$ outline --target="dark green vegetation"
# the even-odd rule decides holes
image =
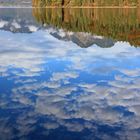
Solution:
[[[43,24],[52,25],[58,28],[62,28],[68,31],[77,32],[87,32],[89,33],[107,37],[122,41],[128,41],[133,45],[137,46],[140,45],[140,9],[55,9],[37,8],[33,8],[33,13],[37,21]]]
[[[33,1],[33,5],[36,6],[135,6],[139,5],[140,1],[140,0],[31,0]]]

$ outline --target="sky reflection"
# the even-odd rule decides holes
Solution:
[[[44,138],[53,139],[53,138],[60,139],[100,139],[111,140],[113,136],[116,139],[139,139],[140,123],[140,115],[139,111],[140,105],[140,84],[140,64],[138,61],[140,57],[139,48],[131,47],[129,43],[123,42],[116,42],[112,48],[103,49],[96,45],[83,49],[79,47],[75,44],[69,41],[65,42],[57,39],[45,31],[38,31],[31,34],[15,34],[4,31],[0,31],[0,74],[1,72],[0,82],[2,85],[0,89],[0,119],[1,125],[0,127],[1,139],[28,139],[35,138],[46,139]]]
[[[109,48],[103,48],[95,43],[87,48],[82,48],[72,41],[65,41],[57,38],[49,31],[53,29],[52,27],[48,29],[35,30],[31,33],[13,33],[8,31],[0,30],[0,115],[0,139],[5,140],[26,140],[30,139],[57,140],[110,140],[133,140],[139,140],[140,134],[140,65],[139,61],[140,57],[140,48],[136,48],[132,46],[127,42],[115,41],[113,46]]]

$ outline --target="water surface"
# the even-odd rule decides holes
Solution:
[[[0,9],[0,99],[0,139],[5,140],[93,140],[139,140],[140,136],[140,50],[139,46],[140,30],[140,19],[137,9],[109,9],[104,10],[94,9],[76,9],[71,11],[70,9],[57,9],[54,13],[52,9],[41,9]]]

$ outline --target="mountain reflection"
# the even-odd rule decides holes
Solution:
[[[38,8],[38,7],[33,9],[33,14],[37,21],[44,25],[52,25],[55,27],[62,28],[68,31],[77,32],[86,32],[109,38],[111,38],[122,41],[127,41],[136,46],[140,45],[140,9],[89,9],[70,9],[66,8],[62,9]]]
[[[0,80],[1,84],[0,93],[0,138],[3,139],[14,140],[25,139],[72,140],[80,139],[81,140],[88,140],[99,139],[103,140],[122,139],[139,139],[140,119],[140,115],[139,111],[140,105],[140,77],[140,63],[138,63],[140,57],[139,48],[130,47],[130,44],[121,42],[116,42],[112,48],[103,49],[94,44],[91,48],[82,49],[76,46],[76,44],[59,40],[44,31],[40,31],[30,34],[13,34],[9,32],[0,31],[0,71],[1,75]]]
[[[82,32],[87,28],[86,23],[82,26],[78,20],[76,28],[77,33],[73,32],[66,32],[63,30],[55,29],[51,24],[60,28],[61,26],[56,25],[56,19],[60,19],[65,23],[61,16],[62,9],[59,9],[60,12],[47,11],[47,9],[33,9],[34,14],[41,23],[50,25],[45,28],[38,28],[40,27],[31,16],[32,9],[22,9],[20,12],[16,9],[9,11],[9,9],[2,9],[0,13],[0,88],[0,140],[113,140],[139,140],[140,136],[140,62],[140,48],[132,47],[130,43],[110,39],[105,38],[101,36],[91,35],[84,33],[79,33],[78,27],[82,28]],[[123,29],[125,35],[127,32],[123,25],[131,25],[128,31],[138,29],[138,26],[133,27],[133,22],[124,22],[120,21],[120,25],[117,30]],[[67,25],[57,21],[64,26],[73,28],[76,24],[69,24],[69,21],[73,17],[70,13],[71,18],[67,17],[68,19]],[[112,21],[109,25],[106,23],[104,27],[115,25]],[[72,37],[66,41],[67,35]],[[106,31],[113,30],[105,27]],[[103,32],[99,35],[107,34],[107,32]],[[116,25],[114,31],[117,35]],[[81,48],[77,46],[79,45],[87,48]],[[78,40],[79,36],[83,42]],[[133,13],[137,9],[132,9]],[[100,30],[98,27],[93,29]],[[44,10],[45,14],[41,14]],[[70,23],[74,22],[74,18]],[[88,19],[88,16],[83,16]],[[46,18],[49,18],[48,23]],[[89,43],[91,39],[93,42]]]

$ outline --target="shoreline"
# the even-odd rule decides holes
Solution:
[[[117,9],[118,8],[119,9],[120,8],[125,9],[129,9],[132,8],[130,9],[137,8],[139,7],[135,6],[130,6],[132,7],[128,6],[130,7],[122,6],[48,6],[44,7],[33,7],[36,8],[63,8],[76,9],[76,8],[79,9],[77,8],[81,9],[79,8],[86,9],[90,8],[91,10],[91,8],[96,9],[102,9],[100,8],[105,9],[103,8],[110,9],[114,9],[112,8]]]
[[[36,8],[40,9],[38,8],[44,8],[45,9],[46,8],[51,9],[55,8],[60,9],[64,8],[65,10],[65,8],[72,9],[81,9],[79,8],[84,9],[89,9],[87,8],[93,9],[91,8],[96,9],[135,9],[140,7],[136,6],[49,6],[43,7],[29,6],[21,6],[17,5],[9,6],[0,5],[0,8],[34,8],[32,9]]]

